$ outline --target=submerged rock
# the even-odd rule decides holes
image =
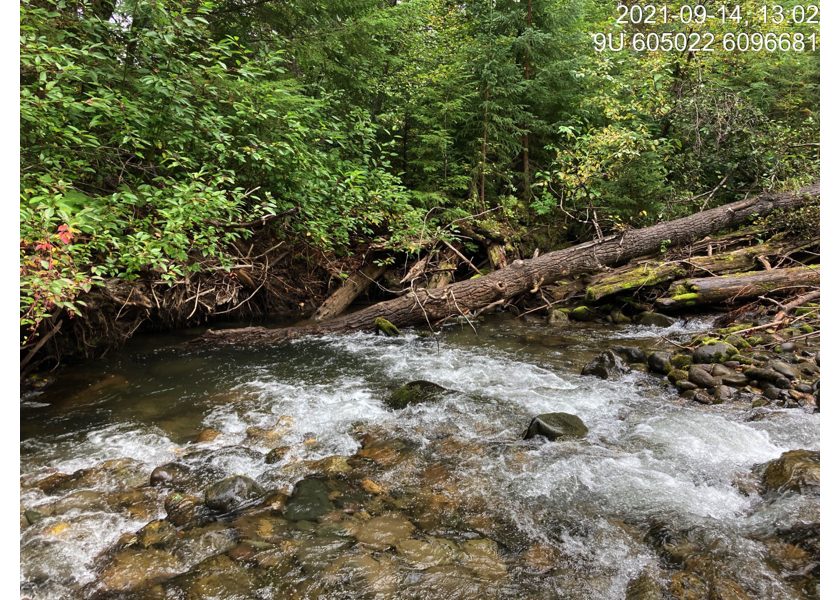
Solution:
[[[582,375],[592,375],[604,379],[617,379],[623,374],[629,372],[629,369],[618,355],[611,351],[605,351],[600,354],[592,361],[583,368]]]
[[[409,405],[438,400],[447,392],[446,388],[425,380],[418,380],[408,383],[397,390],[384,402],[391,408],[397,410],[405,408]]]
[[[628,583],[625,593],[625,600],[663,600],[663,595],[659,585],[654,577],[649,572],[644,572]]]
[[[405,540],[411,536],[416,529],[409,521],[399,515],[388,515],[377,517],[363,523],[355,534],[356,540],[371,549],[381,551],[397,545],[400,541]]]
[[[466,567],[475,573],[479,578],[493,580],[503,578],[507,573],[506,566],[498,551],[498,545],[493,541],[489,539],[477,539],[464,542],[460,547],[462,554],[461,562]]]
[[[293,492],[286,504],[284,516],[288,521],[316,521],[319,517],[334,509],[328,496],[330,490],[322,480],[309,478],[301,480],[296,484]]]
[[[150,549],[144,550],[128,549],[117,553],[101,574],[98,581],[100,587],[103,591],[115,593],[128,592],[147,585],[151,582],[170,578],[187,568],[181,561],[170,553],[160,549]]]
[[[401,541],[396,544],[397,555],[413,569],[424,570],[432,567],[451,564],[458,558],[458,547],[448,539],[431,537],[424,540],[406,539]]]
[[[525,434],[524,439],[530,439],[538,435],[543,436],[553,441],[568,438],[582,438],[587,435],[588,429],[581,419],[575,415],[559,412],[539,415],[532,420]]]
[[[559,552],[554,548],[550,546],[539,544],[530,546],[523,554],[522,559],[525,565],[529,570],[541,573],[546,573],[551,571],[556,568],[559,562],[560,558]]]
[[[247,476],[234,476],[218,482],[210,486],[205,492],[205,503],[207,507],[217,511],[228,512],[242,504],[260,497],[266,492],[257,482]]]

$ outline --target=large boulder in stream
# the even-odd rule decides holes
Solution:
[[[611,351],[605,351],[600,354],[592,361],[583,368],[582,375],[592,375],[604,379],[617,379],[623,374],[629,372],[629,369],[618,355]]]
[[[215,483],[205,490],[205,503],[208,508],[219,511],[228,512],[241,505],[264,495],[266,491],[256,482],[247,476],[234,476]]]
[[[418,380],[408,383],[397,390],[384,402],[391,408],[397,410],[405,408],[409,405],[417,404],[429,401],[439,400],[447,391],[446,388],[425,380]]]
[[[587,435],[588,429],[581,419],[575,415],[567,413],[559,412],[557,413],[548,413],[539,415],[533,418],[524,436],[524,439],[530,439],[537,436],[543,436],[553,441],[574,438],[582,438]]]
[[[725,342],[718,342],[704,345],[697,347],[693,352],[692,357],[694,364],[707,364],[724,362],[737,353],[737,348]]]

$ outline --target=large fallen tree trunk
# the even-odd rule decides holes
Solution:
[[[388,269],[387,265],[380,266],[370,263],[346,279],[343,285],[335,292],[321,305],[313,316],[314,320],[319,321],[334,318],[340,314],[376,279]]]
[[[433,323],[449,316],[464,315],[471,311],[508,300],[573,274],[619,264],[655,251],[666,239],[678,245],[700,239],[716,231],[746,223],[755,216],[764,216],[776,209],[796,206],[819,194],[820,188],[818,183],[793,193],[768,194],[747,199],[687,217],[641,229],[627,231],[598,240],[549,253],[534,259],[515,260],[507,267],[481,277],[452,284],[437,290],[413,290],[399,298],[382,302],[357,312],[329,321],[303,327],[270,330],[259,327],[236,330],[209,331],[196,341],[204,343],[249,343],[261,341],[275,341],[303,335],[373,330],[376,318],[385,318],[398,327]]]
[[[659,298],[654,305],[661,310],[672,310],[702,305],[749,300],[781,290],[791,291],[797,288],[818,286],[820,281],[819,265],[747,273],[737,276],[698,278],[674,282],[669,289],[667,297]]]

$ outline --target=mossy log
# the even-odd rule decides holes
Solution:
[[[760,296],[784,290],[789,292],[798,288],[818,286],[820,282],[819,265],[753,272],[729,276],[687,279],[675,282],[669,288],[667,297],[659,298],[655,304],[658,310],[674,310],[701,305],[731,303],[754,299]]]
[[[379,266],[373,263],[369,263],[345,280],[342,286],[335,291],[318,309],[313,316],[314,321],[319,321],[333,318],[344,312],[347,308],[368,286],[388,269],[387,265]]]
[[[360,311],[314,325],[281,329],[250,328],[247,332],[236,330],[209,331],[194,342],[213,344],[235,342],[269,343],[307,335],[354,332],[360,330],[373,331],[376,318],[386,318],[397,327],[434,323],[450,316],[463,315],[501,301],[508,301],[543,285],[602,267],[621,264],[656,251],[663,240],[670,239],[673,244],[683,244],[704,238],[714,232],[746,223],[756,216],[764,216],[776,209],[799,206],[820,193],[819,183],[790,193],[761,195],[646,228],[624,232],[542,255],[534,259],[514,260],[506,267],[484,276],[451,284],[438,290],[414,290],[398,298],[378,303]]]
[[[749,271],[758,266],[760,257],[781,256],[819,244],[819,237],[805,242],[768,242],[709,256],[697,256],[684,259],[661,262],[647,260],[636,265],[630,265],[612,272],[591,278],[586,291],[586,301],[592,303],[610,295],[662,284],[676,279],[690,277],[696,274],[724,275]]]

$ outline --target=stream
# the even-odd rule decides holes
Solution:
[[[684,320],[669,328],[576,324],[559,330],[546,327],[543,320],[492,315],[476,327],[456,323],[435,336],[410,331],[398,339],[365,334],[306,339],[255,349],[172,349],[197,333],[140,336],[113,356],[66,370],[51,384],[21,400],[21,492],[20,585],[22,598],[418,598],[625,599],[654,586],[683,598],[819,598],[819,580],[798,575],[796,545],[778,532],[819,523],[819,498],[793,493],[770,496],[762,492],[754,467],[795,449],[820,450],[820,416],[800,409],[754,408],[726,404],[707,406],[686,402],[660,376],[634,371],[613,382],[579,375],[584,364],[615,343],[653,349],[663,334],[672,339],[710,327],[711,318]],[[553,411],[577,414],[589,428],[586,437],[569,441],[521,440],[532,417]],[[202,505],[208,486],[232,476],[250,477],[262,488],[249,503],[210,513]],[[453,391],[436,400],[393,411],[383,402],[395,389],[413,380],[428,380]],[[709,596],[676,595],[693,585]]]

